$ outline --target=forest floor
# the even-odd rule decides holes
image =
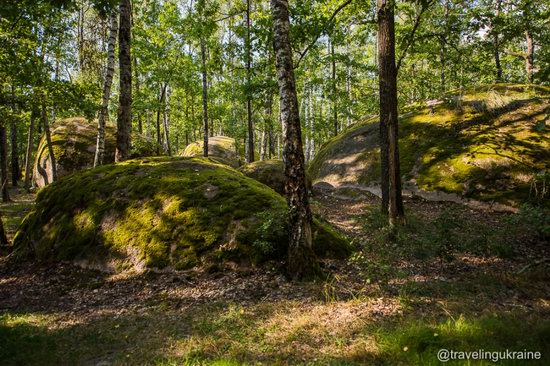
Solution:
[[[550,364],[550,270],[539,260],[550,257],[550,247],[528,224],[540,213],[528,212],[523,216],[473,209],[453,203],[428,202],[418,199],[406,199],[408,223],[394,232],[390,241],[378,211],[379,199],[365,192],[327,192],[313,196],[313,210],[350,237],[359,249],[349,260],[324,262],[323,266],[329,274],[325,280],[312,283],[290,283],[280,274],[278,262],[258,268],[239,268],[229,273],[208,273],[197,271],[112,275],[76,267],[67,263],[47,267],[30,264],[15,264],[7,258],[0,258],[0,358],[2,365],[57,365],[68,364],[97,365],[125,364],[190,365],[291,365],[440,364],[435,354],[442,348],[458,351],[488,350],[492,351],[523,350],[542,352],[543,360],[527,364]],[[14,202],[0,207],[11,234],[24,213],[32,204],[32,196],[14,194]],[[523,364],[518,361],[500,364]]]

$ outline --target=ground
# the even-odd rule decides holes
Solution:
[[[5,257],[0,263],[0,356],[5,365],[47,365],[70,364],[97,365],[153,364],[158,365],[371,365],[437,365],[436,352],[441,348],[463,351],[482,349],[495,351],[522,350],[542,351],[544,359],[528,365],[548,364],[550,355],[550,271],[539,260],[550,256],[550,249],[544,240],[544,226],[526,227],[539,213],[535,208],[518,215],[473,209],[454,203],[436,203],[414,198],[405,201],[410,224],[397,230],[393,245],[385,239],[388,233],[381,229],[377,197],[360,191],[341,190],[316,192],[312,199],[314,210],[352,238],[358,250],[350,259],[323,261],[323,267],[329,274],[325,280],[312,283],[290,283],[279,273],[278,263],[258,268],[241,268],[227,273],[192,271],[114,275],[79,268],[66,263],[44,266],[33,264],[17,264]],[[3,205],[3,217],[11,206]],[[524,364],[504,361],[498,364]]]

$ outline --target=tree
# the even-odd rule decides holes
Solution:
[[[404,209],[402,199],[398,141],[397,82],[397,71],[395,61],[395,36],[394,13],[394,0],[377,0],[378,38],[379,91],[380,99],[380,132],[381,164],[382,210],[389,215],[389,222],[392,226],[398,219],[404,217]]]
[[[99,113],[98,124],[98,130],[95,155],[94,160],[94,167],[104,164],[103,163],[105,148],[105,127],[108,116],[108,108],[111,91],[111,87],[114,74],[115,60],[115,50],[118,27],[117,19],[118,15],[116,11],[113,11],[110,17],[110,32],[108,44],[108,57],[107,66],[103,90],[102,103]]]
[[[123,161],[129,158],[130,154],[132,121],[132,83],[131,60],[131,4],[130,0],[121,0],[119,11],[120,11],[119,44],[119,69],[120,77],[119,104],[117,122],[116,147],[115,162]]]
[[[294,73],[290,35],[290,27],[288,3],[286,0],[270,0],[273,20],[274,46],[276,61],[277,76],[280,94],[280,110],[282,122],[284,126],[284,140],[283,157],[285,168],[285,190],[289,211],[289,233],[288,272],[292,277],[297,279],[314,277],[318,274],[319,268],[312,248],[311,213],[306,185],[304,155],[303,151],[299,111]]]

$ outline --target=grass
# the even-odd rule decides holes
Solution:
[[[374,316],[368,311],[354,317],[353,313],[366,309],[357,300],[305,305],[287,301],[269,304],[260,304],[245,307],[230,303],[210,305],[183,310],[156,309],[141,315],[105,316],[69,324],[60,324],[55,315],[39,315],[30,313],[6,314],[0,316],[0,334],[3,341],[0,345],[0,357],[5,365],[23,364],[27,365],[84,364],[104,362],[117,365],[132,364],[173,365],[358,365],[370,364],[391,365],[437,365],[437,351],[442,348],[460,351],[472,351],[482,349],[487,351],[522,350],[541,351],[544,357],[542,361],[528,364],[547,364],[550,345],[550,321],[542,315],[521,311],[502,313],[487,311],[484,315],[464,314],[446,314],[435,307],[429,315],[414,309],[382,318]],[[518,365],[522,362],[500,361],[506,365]],[[367,304],[373,300],[361,299]],[[492,364],[488,362],[475,364]]]

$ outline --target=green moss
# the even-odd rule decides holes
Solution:
[[[243,174],[260,182],[268,186],[280,194],[284,195],[284,164],[282,160],[278,159],[270,159],[272,160],[257,161],[243,166],[239,169]],[[306,183],[309,189],[311,189],[311,180],[308,173],[306,171]]]
[[[401,171],[405,180],[410,180],[422,189],[446,191],[481,200],[492,201],[515,205],[533,198],[531,193],[534,176],[550,167],[550,141],[547,137],[548,128],[545,124],[550,108],[550,88],[528,85],[498,84],[487,86],[481,86],[464,91],[454,91],[443,97],[440,104],[434,107],[433,113],[424,106],[418,105],[402,115],[399,121],[399,140]],[[326,143],[309,166],[309,171],[314,181],[322,180],[369,185],[378,183],[380,178],[380,164],[377,119],[371,119],[360,123]]]
[[[51,130],[52,146],[57,165],[57,171],[59,178],[77,171],[93,166],[97,136],[97,121],[89,121],[82,117],[75,117],[56,121]],[[35,159],[33,176],[36,184],[40,187],[52,182],[52,174],[49,168],[49,152],[44,134],[40,141]],[[140,157],[156,155],[158,145],[139,134],[133,133],[131,157]],[[115,136],[116,128],[108,125],[105,130],[105,150],[104,163],[114,163],[116,141]]]
[[[286,253],[287,237],[286,223],[280,230],[268,230],[268,237],[260,233],[266,222],[266,213],[277,219],[271,223],[286,222],[286,202],[281,196],[264,185],[226,166],[204,158],[150,158],[131,160],[120,164],[104,166],[76,173],[50,185],[39,192],[36,205],[22,223],[14,239],[15,250],[21,256],[30,255],[45,261],[83,259],[114,264],[116,268],[145,267],[185,269],[212,261],[235,260],[256,263],[271,259],[282,259]],[[328,250],[332,244],[338,247],[347,244],[344,239],[323,225],[316,243],[322,238],[323,253],[344,253],[341,249]],[[262,250],[259,241],[264,241],[275,250]]]
[[[209,157],[215,161],[235,168],[241,166],[242,162],[241,158],[237,152],[234,139],[226,136],[215,136],[209,138],[208,145],[209,153]],[[198,141],[188,145],[185,149],[182,154],[183,157],[199,157],[203,156],[203,151],[204,141]]]

